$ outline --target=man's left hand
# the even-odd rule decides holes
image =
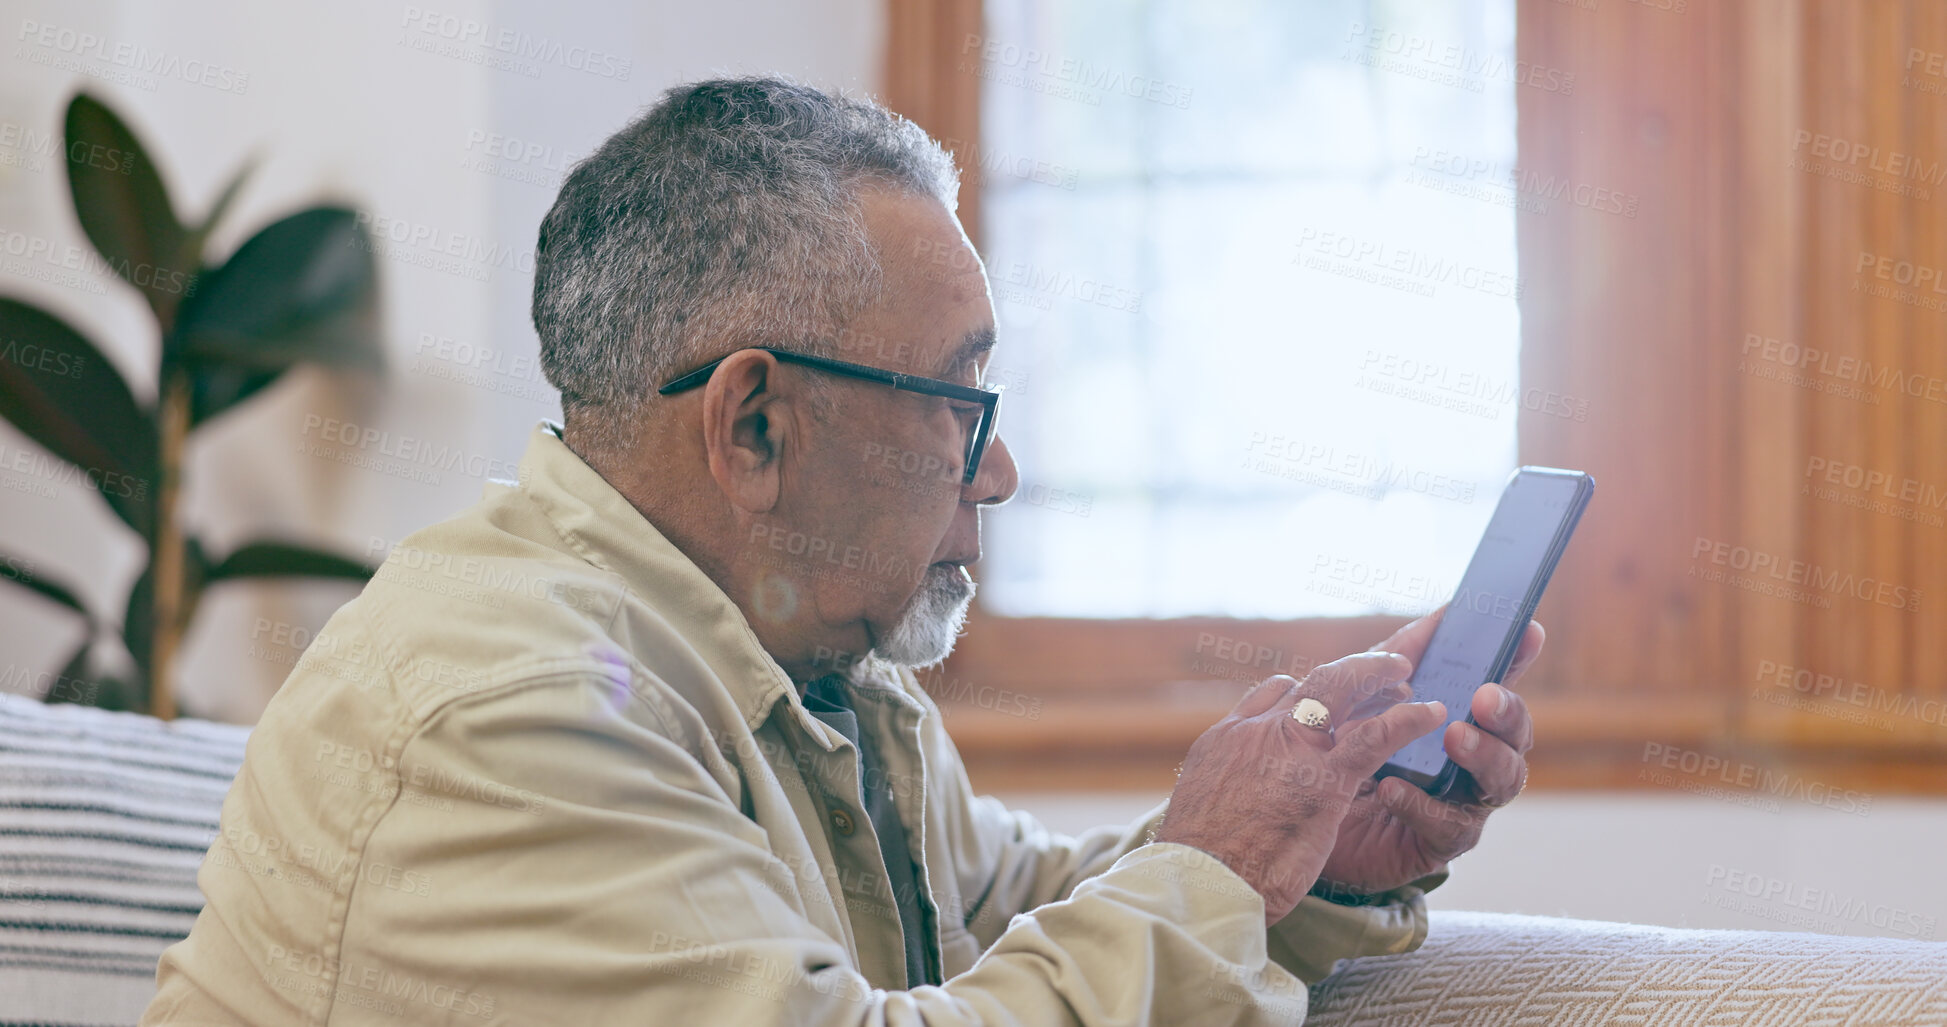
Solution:
[[[1545,636],[1540,624],[1530,622],[1505,681],[1485,684],[1474,693],[1471,708],[1474,724],[1449,724],[1443,739],[1446,754],[1468,774],[1462,786],[1444,801],[1397,777],[1361,782],[1318,883],[1321,890],[1365,895],[1396,888],[1435,871],[1476,845],[1489,813],[1513,800],[1526,782],[1526,755],[1533,743],[1533,725],[1522,699],[1506,686],[1514,683],[1538,655]],[[1417,665],[1445,608],[1406,625],[1372,650],[1400,653]]]

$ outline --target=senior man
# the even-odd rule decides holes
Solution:
[[[370,585],[324,628],[261,718],[198,879],[209,901],[188,938],[165,953],[147,1022],[793,1024],[1289,1024],[1303,1020],[1306,988],[1343,958],[1412,949],[1427,929],[1422,896],[1522,782],[1530,721],[1512,692],[1487,684],[1444,741],[1478,784],[1453,804],[1369,776],[1395,747],[1441,724],[1439,705],[1404,701],[1404,682],[1432,627],[1420,620],[1369,652],[1259,685],[1192,747],[1166,813],[1070,839],[973,792],[937,710],[910,672],[947,655],[972,594],[981,507],[1008,499],[1018,472],[996,429],[997,397],[980,385],[996,337],[985,273],[954,215],[952,162],[920,129],[873,104],[760,77],[676,87],[571,172],[540,231],[532,312],[548,377],[561,391],[566,425],[537,427],[514,483],[492,483],[476,508],[400,542]]]

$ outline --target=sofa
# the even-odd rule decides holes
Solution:
[[[0,694],[0,1026],[133,1024],[153,992],[154,969],[162,949],[186,934],[202,904],[195,871],[217,828],[220,803],[242,757],[248,729],[193,720],[157,720]],[[1766,932],[1685,930],[1528,916],[1437,911],[1426,943],[1413,953],[1347,962],[1311,992],[1310,1027],[1362,1025],[1692,1025],[1714,1027],[1947,1027],[1947,943]]]

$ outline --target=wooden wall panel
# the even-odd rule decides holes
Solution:
[[[1925,97],[1916,95],[1909,107],[1903,133],[1924,163],[1947,163],[1947,76],[1930,76],[1923,70],[1913,80],[1902,59],[1903,87],[1913,91],[1921,82],[1940,91]],[[1905,404],[1908,420],[1902,429],[1913,442],[1911,465],[1916,476],[1947,490],[1947,472],[1940,448],[1947,445],[1947,403],[1924,401]],[[1939,636],[1947,632],[1947,594],[1937,596],[1938,609],[1908,638],[1904,653],[1913,687],[1947,700],[1947,645],[1938,644]],[[1935,190],[1930,209],[1912,218],[1909,228],[1911,251],[1947,260],[1947,184]],[[1947,52],[1947,4],[1917,2],[1906,7],[1907,33],[1917,49]],[[1915,311],[1912,358],[1917,366],[1938,368],[1946,364],[1947,330],[1941,316]],[[1947,568],[1947,529],[1923,530],[1916,526],[1910,533],[1912,566]]]
[[[971,239],[978,245],[981,238],[979,162],[969,159],[980,136],[979,104],[980,82],[966,53],[966,39],[984,34],[981,0],[888,0],[887,48],[881,101],[894,111],[912,120],[953,152],[962,172],[958,214]]]
[[[1683,14],[1627,2],[1591,10],[1538,0],[1522,2],[1518,43],[1524,59],[1577,72],[1573,97],[1522,91],[1520,133],[1523,172],[1605,183],[1643,197],[1636,220],[1557,210],[1520,216],[1524,379],[1593,396],[1587,425],[1523,420],[1523,458],[1587,468],[1599,477],[1598,504],[1544,608],[1556,645],[1535,686],[1548,693],[1644,705],[1709,695],[1724,713],[1709,750],[1783,771],[1816,766],[1839,782],[1898,781],[1898,787],[1947,792],[1947,717],[1938,716],[1947,651],[1946,503],[1881,501],[1932,515],[1931,523],[1839,502],[1874,497],[1806,477],[1814,459],[1947,490],[1947,392],[1931,400],[1833,371],[1852,359],[1928,385],[1947,376],[1941,291],[1912,302],[1872,295],[1858,269],[1863,253],[1947,271],[1939,223],[1947,207],[1941,77],[1909,74],[1908,56],[1947,52],[1941,5],[1890,0],[1740,0],[1689,4]],[[1814,603],[1798,602],[1698,577],[1723,568],[1693,556],[1696,538],[1719,540],[1838,576],[1886,581],[1921,594],[1917,609],[1813,588]],[[1842,680],[1854,700],[1799,708],[1767,700],[1794,697],[1756,679],[1760,666],[1804,668]],[[1806,346],[1832,356],[1800,368],[1777,357]],[[1746,352],[1749,336],[1779,340],[1777,349]]]

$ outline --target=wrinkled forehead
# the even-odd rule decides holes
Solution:
[[[885,355],[885,366],[938,377],[965,378],[975,372],[995,342],[993,311],[983,264],[953,216],[937,199],[873,190],[863,197],[866,226],[882,268],[880,301],[862,317],[858,328],[906,344]]]

